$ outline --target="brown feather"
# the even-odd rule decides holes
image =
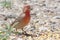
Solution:
[[[30,6],[28,4],[26,7],[25,5],[23,11],[25,15],[22,19],[19,19],[20,15],[16,20],[16,21],[11,24],[11,27],[14,23],[18,22],[17,26],[16,24],[15,27],[16,29],[20,29],[23,28],[29,23],[30,19]]]

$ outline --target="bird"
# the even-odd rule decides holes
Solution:
[[[18,22],[15,26],[14,28],[16,28],[16,30],[21,29],[24,31],[22,34],[28,36],[32,36],[32,37],[37,35],[34,35],[26,33],[27,32],[22,29],[27,25],[28,25],[28,24],[30,21],[31,17],[30,13],[31,9],[30,11],[31,8],[30,5],[25,5],[23,9],[23,12],[25,15],[21,20],[20,15],[11,25],[12,27],[14,23]],[[21,34],[21,33],[20,32],[20,34]]]
[[[20,16],[17,18],[16,19],[11,25],[12,27],[14,24],[14,23],[18,22],[14,27],[14,28],[19,29],[23,29],[27,24],[28,26],[28,22],[29,23],[31,18],[30,13],[30,5],[24,5],[23,12],[25,15],[21,20]]]

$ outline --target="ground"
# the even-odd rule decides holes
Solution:
[[[8,23],[8,25],[12,23],[15,19],[17,17],[24,12],[22,11],[24,6],[26,3],[31,6],[31,14],[30,12],[31,17],[30,21],[28,25],[25,25],[27,26],[22,29],[25,31],[26,31],[26,33],[34,35],[37,35],[37,37],[33,36],[34,37],[23,35],[19,35],[19,36],[12,33],[13,34],[9,35],[9,39],[7,38],[9,40],[59,40],[60,38],[59,34],[60,36],[60,0],[6,0],[7,2],[7,3],[3,0],[1,0],[0,3],[0,26],[2,26],[2,24],[7,23]],[[23,32],[21,29],[17,31],[22,32]],[[7,20],[4,19],[7,17]],[[4,16],[3,17],[3,15],[4,15]],[[3,27],[4,29],[4,26]],[[0,29],[1,29],[1,28],[0,27]]]

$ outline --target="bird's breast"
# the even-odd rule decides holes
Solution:
[[[15,27],[16,29],[20,29],[24,27],[29,23],[30,19],[30,17],[25,17],[19,21],[17,22],[19,22]]]

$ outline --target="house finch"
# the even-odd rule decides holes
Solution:
[[[25,27],[29,22],[31,17],[30,14],[30,5],[25,5],[23,9],[23,12],[25,15],[21,20],[20,15],[11,25],[11,27],[14,23],[18,22],[15,26],[14,28],[19,29],[21,29]]]

